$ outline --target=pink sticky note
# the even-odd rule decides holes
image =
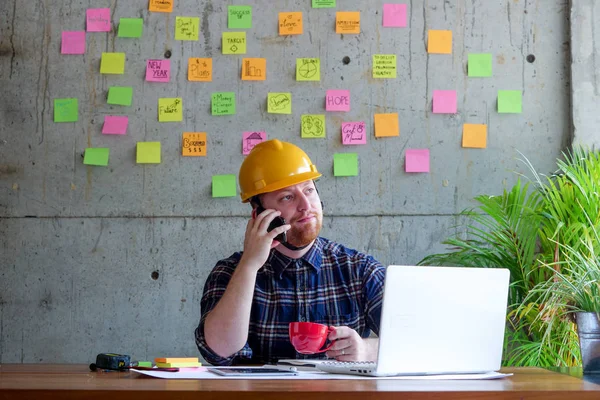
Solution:
[[[456,91],[452,90],[435,90],[433,93],[433,113],[457,114],[457,100]]]
[[[365,124],[364,120],[359,122],[350,122],[342,123],[342,141],[344,145],[359,145],[366,144],[367,137]]]
[[[411,173],[428,173],[430,170],[430,154],[429,149],[407,149],[405,156],[405,164],[406,172]]]
[[[103,134],[115,134],[122,135],[126,134],[127,129],[128,125],[128,116],[105,116],[104,123],[102,131]]]
[[[266,140],[267,136],[266,132],[258,132],[255,131],[251,132],[243,132],[243,136],[242,149],[243,155],[249,154],[252,149],[258,144]]]
[[[61,54],[85,54],[86,40],[85,31],[62,31]]]
[[[86,24],[88,32],[110,32],[111,28],[111,23],[110,8],[98,8],[96,9],[87,9],[86,14]]]
[[[346,112],[350,111],[350,92],[347,90],[326,90],[326,111],[342,111]]]
[[[407,27],[407,4],[391,4],[387,3],[389,4],[384,4],[383,13],[383,27]]]
[[[170,71],[171,69],[170,60],[147,60],[146,81],[159,82],[170,82]]]

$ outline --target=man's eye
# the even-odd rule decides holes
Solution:
[[[291,200],[292,196],[290,195],[286,196],[285,195],[282,199],[283,201],[287,201]]]

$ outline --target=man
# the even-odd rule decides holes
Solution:
[[[252,216],[247,225],[244,242],[244,250],[218,262],[207,279],[201,303],[201,319],[195,334],[197,346],[205,359],[212,364],[220,365],[272,363],[285,358],[313,358],[319,355],[304,356],[297,354],[289,340],[288,324],[295,321],[307,321],[325,324],[333,328],[328,338],[335,342],[326,355],[341,361],[369,361],[377,359],[378,338],[368,338],[371,330],[379,335],[379,329],[385,270],[374,258],[318,236],[322,225],[322,204],[314,183],[321,175],[306,154],[295,145],[277,140],[271,140],[256,145],[241,165],[239,176],[242,202],[250,202],[253,208]],[[269,231],[270,223],[279,216],[285,220],[284,224]],[[287,239],[283,244],[274,238],[285,232]]]

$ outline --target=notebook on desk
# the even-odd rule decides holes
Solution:
[[[499,370],[501,363],[506,316],[509,281],[509,271],[505,269],[441,267],[389,266],[386,270],[377,362],[359,363],[328,361],[316,365],[317,369],[327,372],[373,376],[462,374],[479,374]]]

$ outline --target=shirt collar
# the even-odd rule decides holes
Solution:
[[[274,249],[272,249],[268,259],[268,263],[271,267],[278,278],[281,279],[285,269],[299,260],[306,263],[314,268],[317,273],[319,272],[322,264],[323,256],[323,243],[320,237],[317,237],[315,241],[307,253],[299,259],[294,259],[287,256]]]

